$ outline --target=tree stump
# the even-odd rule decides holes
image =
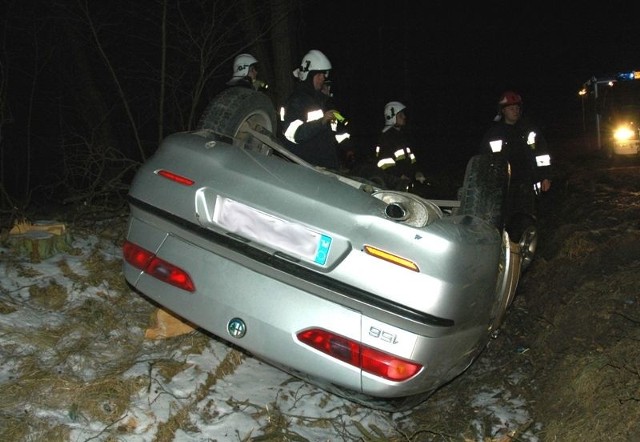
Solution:
[[[29,258],[31,262],[36,263],[55,255],[60,252],[65,252],[71,250],[72,239],[64,224],[49,220],[44,220],[31,223],[27,221],[17,222],[10,231],[8,237],[8,242],[11,249],[18,254]]]

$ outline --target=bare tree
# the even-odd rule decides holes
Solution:
[[[295,45],[296,40],[293,36],[291,23],[295,21],[299,7],[298,2],[294,0],[274,0],[269,2],[270,8],[259,7],[265,3],[256,0],[240,0],[238,3],[242,14],[245,18],[242,22],[246,45],[254,52],[260,62],[261,74],[273,86],[268,91],[276,107],[283,103],[291,92],[294,84],[291,72],[293,68],[292,56],[298,51]]]
[[[96,27],[93,22],[89,9],[88,0],[78,0],[78,4],[83,14],[96,47],[105,65],[110,73],[127,116],[131,124],[131,129],[142,160],[145,160],[146,156],[134,117],[130,105],[130,103],[117,75],[116,71],[104,49]]]
[[[124,0],[102,2],[55,0],[43,4],[35,0],[12,1],[15,11],[4,16],[5,32],[12,33],[2,40],[3,45],[15,45],[2,51],[12,56],[0,59],[0,176],[4,185],[8,165],[5,161],[5,129],[10,109],[16,109],[18,117],[9,135],[13,144],[27,145],[25,150],[11,150],[24,164],[12,163],[14,177],[36,177],[49,188],[42,194],[60,201],[94,201],[107,191],[122,193],[123,185],[132,176],[132,165],[144,161],[168,133],[194,129],[210,99],[226,87],[234,57],[240,52],[252,52],[260,60],[261,72],[271,85],[270,92],[275,104],[283,102],[291,88],[292,53],[296,53],[295,40],[290,33],[300,5],[295,0],[276,0],[269,2],[254,0],[157,0],[143,3]],[[12,72],[20,72],[19,81],[7,95],[7,82]],[[25,50],[24,29],[31,29],[32,39]],[[35,164],[43,162],[51,167],[41,167],[37,175],[30,171]]]
[[[271,44],[273,56],[273,65],[278,68],[275,71],[275,82],[277,89],[274,99],[277,106],[283,104],[292,91],[294,84],[292,74],[294,63],[293,58],[298,50],[293,42],[298,41],[293,37],[295,34],[292,29],[292,23],[296,21],[297,3],[295,0],[275,0],[271,2],[271,15],[273,23],[271,30]]]
[[[165,97],[166,75],[167,40],[167,0],[162,0],[161,31],[161,50],[160,73],[160,81],[158,111],[158,143],[160,143],[164,135],[164,111]]]
[[[5,67],[4,52],[4,46],[0,60],[0,210],[10,209],[11,211],[14,205],[12,202],[5,186],[6,179],[5,172],[5,145],[3,142],[3,130],[6,124],[11,123],[13,119],[11,113],[8,101],[7,92],[8,86],[9,84],[7,71]],[[5,26],[2,27],[6,32],[6,17],[5,20]],[[1,40],[6,43],[6,37]]]

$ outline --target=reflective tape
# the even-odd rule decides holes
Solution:
[[[323,118],[324,117],[324,113],[321,109],[317,109],[317,110],[310,111],[307,115],[307,122],[310,122],[319,120]]]
[[[390,167],[395,166],[395,161],[391,158],[384,158],[380,160],[379,160],[377,164],[379,168],[384,170]]]
[[[405,150],[403,149],[399,149],[394,152],[394,157],[396,161],[402,160],[405,159]]]
[[[286,139],[293,143],[297,144],[295,140],[295,134],[297,130],[303,123],[303,121],[299,120],[295,120],[290,123],[288,127],[284,133]]]
[[[503,141],[501,140],[495,140],[489,142],[491,149],[493,153],[497,153],[502,151],[502,147]]]
[[[538,167],[543,167],[552,165],[551,164],[551,160],[550,155],[546,154],[544,155],[540,155],[536,156],[536,162]]]
[[[527,137],[527,144],[530,145],[531,145],[535,144],[536,134],[536,133],[532,131],[531,133],[530,131]]]

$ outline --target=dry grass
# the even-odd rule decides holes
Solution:
[[[149,377],[123,378],[122,374],[138,362],[143,335],[117,340],[117,353],[116,357],[108,336],[121,334],[122,328],[134,325],[142,330],[148,325],[153,306],[140,299],[137,309],[132,307],[132,296],[126,284],[122,283],[120,260],[107,260],[97,247],[84,262],[84,272],[74,272],[64,259],[57,264],[78,291],[98,287],[105,287],[93,296],[71,302],[66,289],[53,281],[45,285],[33,285],[28,290],[35,310],[64,311],[68,320],[37,330],[12,330],[14,345],[3,347],[9,358],[16,360],[16,377],[14,383],[3,391],[3,400],[0,404],[0,416],[8,416],[20,409],[26,410],[22,417],[1,418],[0,440],[26,440],[34,434],[42,435],[37,440],[68,440],[70,428],[59,426],[51,427],[46,418],[39,418],[28,413],[32,406],[53,410],[65,410],[71,422],[105,422],[105,435],[129,433],[138,430],[136,421],[126,417],[133,397],[139,391],[170,382],[173,377],[192,366],[180,359],[156,359],[148,362]],[[180,408],[176,409],[168,421],[159,425],[156,441],[172,441],[176,430],[189,428],[189,414],[219,378],[232,373],[245,357],[239,351],[231,351],[193,397],[182,398]],[[163,342],[169,347],[180,348],[189,353],[202,353],[210,344],[211,337],[198,331]],[[2,312],[9,313],[15,309],[10,303],[2,303]],[[90,371],[90,376],[76,369],[80,366]]]
[[[569,258],[569,260],[580,260],[589,256],[599,246],[590,237],[592,236],[590,232],[575,232],[568,237],[565,241],[561,253]]]
[[[34,285],[29,288],[29,292],[31,300],[43,308],[54,310],[60,310],[66,305],[68,295],[66,288],[52,280],[48,285],[43,287]]]
[[[3,385],[2,400],[0,404],[0,440],[12,441],[43,440],[59,441],[68,440],[71,428],[54,422],[34,410],[66,410],[66,418],[72,423],[104,422],[109,431],[127,431],[132,422],[123,420],[135,394],[149,384],[148,378],[126,378],[121,375],[135,364],[139,350],[143,343],[142,334],[134,335],[122,334],[123,326],[144,329],[153,306],[143,301],[133,302],[131,294],[123,281],[120,260],[110,259],[97,247],[85,261],[82,271],[74,270],[64,258],[57,262],[62,274],[73,282],[74,296],[54,280],[43,280],[42,275],[17,255],[3,257],[9,269],[19,276],[32,278],[33,282],[28,288],[28,302],[11,293],[5,293],[0,300],[0,314],[7,315],[20,309],[35,317],[34,323],[42,322],[41,327],[35,330],[27,326],[0,330],[4,338],[1,350],[4,361],[13,365],[11,383]],[[83,290],[92,289],[93,295],[82,296]],[[65,319],[58,321],[58,312]]]
[[[169,442],[174,441],[175,433],[178,429],[183,429],[187,430],[190,427],[189,414],[194,411],[196,406],[208,395],[211,388],[219,381],[217,380],[234,372],[237,366],[241,364],[245,357],[244,354],[236,350],[232,350],[227,354],[223,360],[217,367],[215,372],[209,374],[205,382],[199,386],[195,394],[186,401],[167,421],[159,424],[158,428],[158,432],[154,440],[156,442]]]

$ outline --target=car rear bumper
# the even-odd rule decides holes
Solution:
[[[375,397],[388,398],[408,396],[432,391],[464,371],[486,345],[492,320],[483,306],[468,305],[470,309],[478,309],[478,319],[462,324],[451,319],[407,308],[361,290],[338,283],[328,285],[322,280],[274,265],[263,259],[234,251],[222,242],[208,240],[205,245],[192,230],[193,226],[179,225],[153,213],[132,205],[127,239],[188,271],[196,286],[196,292],[190,293],[161,282],[125,262],[124,273],[126,280],[142,293],[161,305],[212,333],[263,359],[307,374],[311,377]],[[297,333],[310,328],[321,328],[396,356],[419,363],[424,367],[417,375],[404,382],[395,382],[375,376],[311,348],[297,339]],[[246,333],[241,337],[233,337],[231,323],[238,320],[246,326]],[[379,331],[394,338],[381,340]]]

